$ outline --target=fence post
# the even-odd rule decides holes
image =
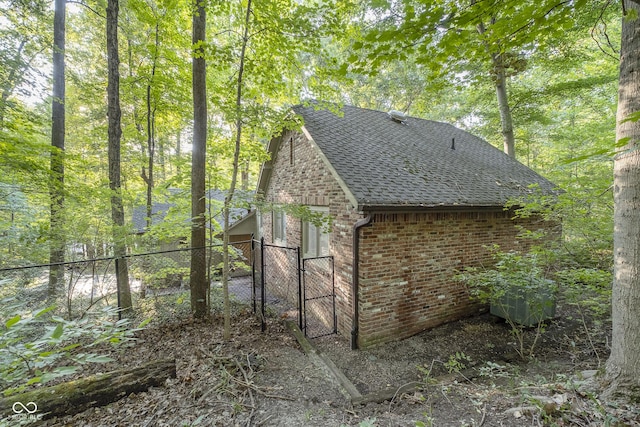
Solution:
[[[266,265],[265,260],[264,241],[264,237],[261,237],[260,245],[261,257],[261,330],[263,333],[266,329],[265,308],[265,300],[266,293],[265,288],[265,267]]]
[[[122,321],[121,299],[121,292],[120,287],[118,282],[120,267],[120,258],[115,258],[115,267],[116,283],[118,314],[118,319]]]
[[[332,292],[333,314],[333,326],[334,324],[333,333],[337,335],[337,322],[336,303],[335,280],[335,261],[333,256],[330,257],[331,262],[332,282]]]
[[[304,305],[303,290],[303,284],[302,277],[304,269],[304,263],[301,268],[301,260],[300,247],[297,247],[296,250],[297,257],[298,287],[298,316],[299,326],[300,330],[304,330],[303,327],[303,314],[305,309]],[[306,321],[305,323],[305,329],[306,327]],[[306,329],[305,334],[306,336]]]
[[[252,289],[252,296],[251,294],[252,301],[252,305],[254,316],[257,310],[256,297],[256,256],[255,249],[256,251],[255,244],[254,236],[252,233],[251,238],[251,271],[252,281],[251,285]]]

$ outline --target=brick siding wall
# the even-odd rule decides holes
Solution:
[[[525,250],[525,243],[516,238],[518,231],[512,219],[512,213],[503,211],[470,211],[397,214],[377,214],[373,216],[373,225],[361,230],[360,284],[360,324],[359,345],[363,347],[380,342],[408,337],[426,329],[476,313],[481,307],[470,301],[465,287],[451,279],[463,267],[488,263],[492,260],[485,246],[499,244],[503,250]],[[538,228],[537,219],[518,220],[520,226]]]

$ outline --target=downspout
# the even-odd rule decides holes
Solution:
[[[359,220],[354,224],[352,236],[353,236],[353,255],[352,278],[352,306],[353,310],[352,317],[351,345],[351,349],[354,350],[358,349],[359,316],[359,261],[360,257],[359,252],[359,232],[360,228],[371,224],[372,216],[368,214],[366,217]]]

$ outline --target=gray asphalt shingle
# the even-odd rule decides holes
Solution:
[[[553,183],[479,138],[450,124],[409,117],[402,123],[392,120],[387,113],[348,106],[342,108],[343,116],[338,116],[327,110],[317,110],[312,107],[296,106],[293,110],[304,119],[304,126],[358,202],[361,207],[503,206],[507,200],[528,193],[530,184],[538,184],[543,193],[551,193],[555,187]],[[451,149],[453,140],[455,140],[455,149]]]

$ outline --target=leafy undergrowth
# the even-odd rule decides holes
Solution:
[[[93,408],[78,414],[40,422],[46,426],[108,426],[119,425],[152,426],[424,426],[638,426],[639,410],[623,403],[605,402],[598,397],[598,364],[606,358],[607,326],[587,337],[581,320],[567,313],[550,323],[532,359],[523,361],[514,351],[508,327],[484,315],[443,326],[409,339],[361,351],[349,351],[346,339],[336,336],[315,340],[316,346],[334,361],[363,394],[394,388],[413,380],[421,381],[422,386],[414,391],[395,395],[392,400],[353,407],[337,385],[332,382],[322,366],[317,366],[301,351],[300,346],[276,317],[270,319],[266,332],[261,332],[259,323],[247,307],[235,305],[231,341],[223,340],[221,319],[217,316],[205,321],[195,321],[187,316],[156,321],[134,334],[134,346],[114,347],[105,344],[98,349],[112,360],[102,364],[82,366],[76,376],[136,366],[153,359],[176,358],[177,378],[165,381],[164,386],[128,396],[107,406]]]

